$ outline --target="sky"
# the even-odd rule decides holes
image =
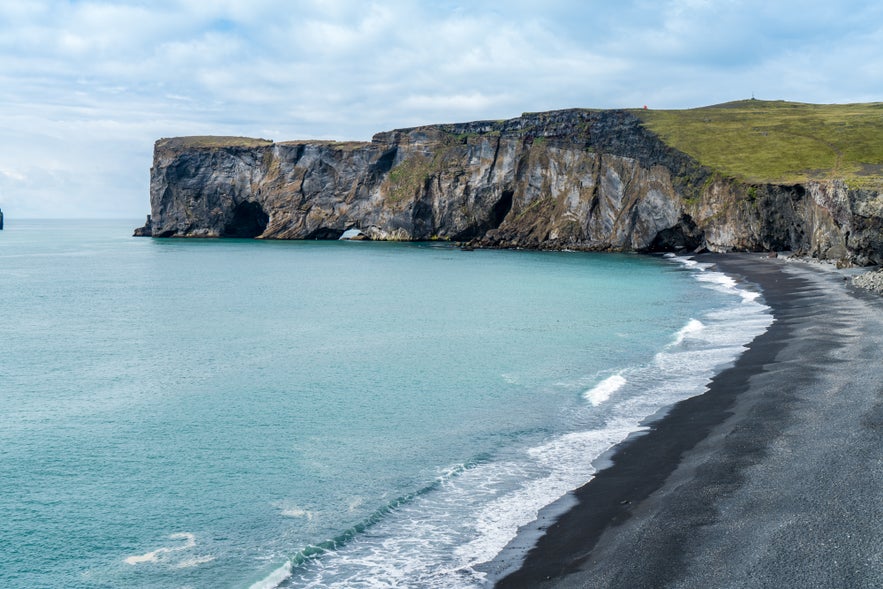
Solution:
[[[8,218],[143,218],[149,211],[149,176],[154,142],[159,138],[188,135],[238,135],[279,140],[308,139],[369,140],[375,132],[424,124],[517,117],[522,113],[574,107],[603,108],[690,108],[752,97],[816,103],[883,102],[883,3],[875,1],[709,0],[507,0],[503,1],[237,0],[0,0],[0,207]]]

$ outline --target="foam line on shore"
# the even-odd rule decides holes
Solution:
[[[599,383],[589,390],[584,393],[584,398],[594,406],[598,406],[608,400],[612,394],[621,389],[627,382],[626,378],[620,372],[610,376]]]
[[[883,586],[879,546],[883,525],[865,508],[879,505],[883,467],[878,458],[883,439],[879,426],[881,411],[878,371],[883,333],[881,301],[846,292],[842,277],[804,268],[787,268],[780,262],[750,255],[702,256],[702,263],[715,263],[734,276],[745,276],[762,287],[764,299],[777,319],[733,365],[713,377],[708,393],[679,402],[643,436],[629,439],[612,453],[611,465],[574,494],[575,504],[551,525],[512,575],[513,563],[498,563],[498,588],[530,586],[564,588],[595,586],[614,588],[646,586]],[[841,509],[838,505],[866,507]]]
[[[701,394],[719,367],[735,360],[749,340],[766,328],[771,320],[764,304],[738,297],[736,286],[715,278],[715,286],[736,297],[733,303],[688,322],[672,334],[670,342],[648,363],[598,375],[602,380],[583,393],[587,415],[594,416],[588,429],[566,433],[527,449],[513,460],[492,460],[464,470],[456,477],[445,477],[442,485],[403,504],[377,521],[370,538],[361,536],[357,542],[335,543],[333,552],[322,553],[320,562],[295,559],[291,578],[283,584],[309,587],[340,586],[365,582],[366,571],[372,571],[371,583],[382,587],[384,582],[406,584],[420,578],[421,587],[478,587],[486,585],[486,564],[495,560],[519,534],[519,529],[537,520],[543,511],[594,476],[597,460],[617,445],[646,429],[645,421],[659,415],[660,411],[688,396]],[[697,274],[706,272],[696,264],[683,264]]]

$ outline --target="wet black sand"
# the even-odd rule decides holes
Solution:
[[[541,587],[569,588],[732,587],[883,587],[883,298],[849,288],[839,272],[757,255],[702,256],[729,274],[759,285],[777,321],[754,341],[733,367],[716,376],[706,393],[678,404],[644,436],[630,439],[614,451],[612,465],[575,493],[575,505],[554,521],[554,507],[542,516],[554,522],[527,555],[520,569],[497,581],[498,588]],[[491,568],[507,573],[514,550],[503,553]]]

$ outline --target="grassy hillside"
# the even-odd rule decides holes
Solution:
[[[798,183],[813,179],[842,178],[851,186],[883,189],[883,103],[836,105],[820,105],[753,99],[688,110],[638,110],[632,111],[652,130],[670,145],[694,157],[707,166],[729,176],[752,183]]]

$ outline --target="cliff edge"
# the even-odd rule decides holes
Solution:
[[[151,214],[135,235],[162,237],[230,237],[276,239],[337,239],[346,232],[377,240],[451,240],[480,246],[611,251],[752,251],[789,250],[852,264],[879,264],[883,259],[883,201],[875,186],[854,186],[841,178],[816,174],[805,181],[782,183],[746,178],[676,147],[678,141],[664,135],[672,129],[640,111],[575,109],[529,114],[510,120],[429,126],[378,133],[371,142],[292,141],[285,142],[229,137],[189,137],[159,140],[155,146],[150,188]]]

